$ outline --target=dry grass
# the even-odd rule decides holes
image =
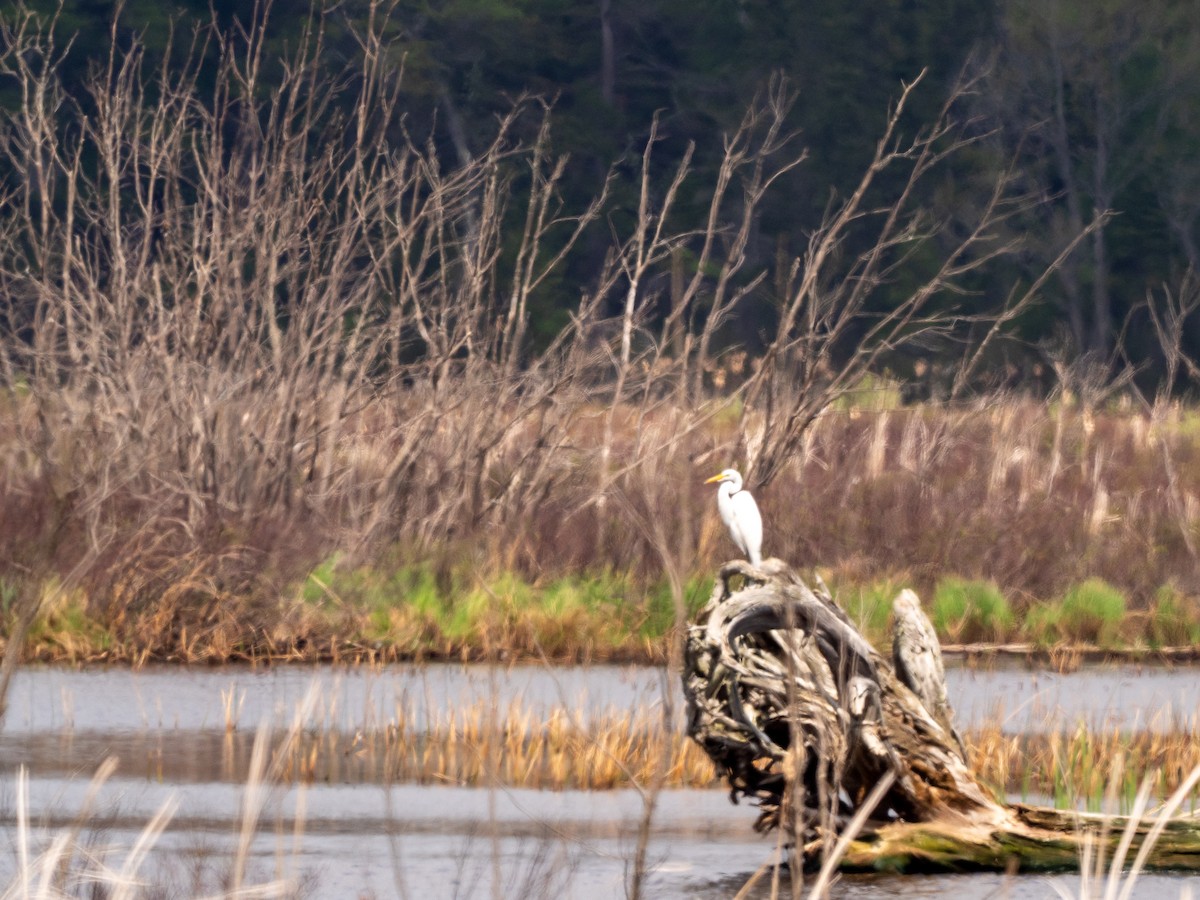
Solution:
[[[1193,722],[1162,730],[1121,731],[1089,728],[1082,725],[1071,731],[1024,735],[1006,735],[997,723],[968,734],[969,762],[982,782],[1011,797],[1050,797],[1057,806],[1099,810],[1108,790],[1114,791],[1123,811],[1129,812],[1144,773],[1157,773],[1151,787],[1152,795],[1162,800],[1180,787],[1200,764],[1200,726]],[[1197,794],[1188,796],[1189,809],[1196,809]]]
[[[544,789],[612,789],[643,784],[660,765],[666,770],[665,787],[715,787],[721,783],[710,761],[694,743],[675,732],[664,734],[658,711],[608,712],[586,723],[562,710],[545,717],[535,716],[516,705],[499,713],[483,705],[442,715],[422,731],[401,723],[347,737],[333,732],[306,734],[298,743],[284,770],[285,776],[304,782],[344,776],[351,767],[357,779],[485,786],[493,778],[505,786]],[[1142,773],[1157,772],[1151,793],[1161,799],[1175,791],[1200,764],[1200,728],[1192,726],[1161,732],[1095,731],[1082,727],[1069,732],[1014,736],[1006,735],[997,723],[966,734],[970,765],[982,782],[1008,798],[1050,798],[1058,806],[1098,810],[1107,791],[1112,789],[1114,759],[1126,761],[1116,792],[1125,812],[1131,807]]]
[[[329,726],[309,727],[291,735],[274,753],[277,776],[285,782],[422,783],[545,789],[605,790],[646,785],[654,772],[663,771],[665,788],[710,788],[722,783],[708,758],[677,726],[665,726],[660,706],[582,711],[567,703],[536,711],[519,698],[503,704],[484,700],[450,709],[426,709],[420,715],[413,706],[398,705],[388,720],[359,722],[353,734]],[[1200,722],[1172,718],[1130,731],[1081,725],[1060,732],[1050,721],[1038,733],[1009,734],[1000,720],[965,732],[969,765],[982,781],[1007,798],[1049,798],[1061,806],[1099,809],[1107,790],[1129,809],[1144,772],[1157,773],[1151,794],[1161,799],[1175,791],[1200,764]],[[239,731],[234,697],[226,698],[228,720],[221,751],[223,779],[245,780],[251,766],[251,740]]]
[[[47,657],[128,659],[335,658],[412,653],[538,652],[547,624],[514,618],[510,636],[490,642],[440,630],[410,647],[395,630],[422,627],[395,591],[392,635],[374,641],[361,622],[375,612],[330,600],[317,613],[294,599],[327,561],[390,573],[417,564],[441,574],[470,569],[485,583],[507,572],[536,587],[558,578],[628,577],[626,639],[591,635],[562,638],[561,657],[638,653],[651,619],[666,546],[684,573],[707,572],[731,551],[700,481],[731,462],[770,482],[758,495],[767,520],[767,551],[800,565],[819,564],[853,581],[900,574],[923,592],[943,573],[995,580],[1020,609],[1095,575],[1121,588],[1141,611],[1164,584],[1191,598],[1200,593],[1195,540],[1200,482],[1193,412],[1161,403],[1136,411],[1005,397],[947,407],[896,409],[880,372],[927,328],[954,329],[923,306],[997,249],[978,252],[1011,209],[1002,183],[940,269],[881,323],[870,311],[894,248],[935,241],[903,191],[877,215],[858,208],[873,176],[890,167],[908,185],[966,137],[944,118],[904,148],[881,141],[877,163],[816,234],[805,259],[760,262],[743,253],[757,205],[804,154],[780,132],[792,95],[772,82],[730,139],[704,228],[674,223],[672,203],[694,176],[685,161],[668,185],[650,184],[654,141],[645,150],[639,211],[586,278],[574,278],[571,251],[606,227],[607,185],[585,209],[563,210],[556,189],[566,161],[553,157],[549,115],[537,102],[521,102],[497,122],[493,142],[451,171],[422,137],[397,133],[399,87],[382,20],[365,33],[343,82],[320,68],[323,26],[309,22],[270,97],[257,90],[263,29],[200,36],[217,58],[210,78],[194,57],[180,71],[146,72],[136,45],[96,67],[87,104],[67,95],[57,73],[62,37],[19,8],[0,24],[0,73],[19,101],[1,112],[0,159],[11,175],[0,187],[0,295],[7,297],[0,348],[0,592],[7,634],[56,587],[80,602],[75,621],[46,609],[36,651]],[[785,311],[757,361],[743,347],[722,355],[723,326],[761,283],[786,288]],[[530,337],[550,286],[565,278],[585,285],[567,324],[553,339]],[[854,259],[837,252],[849,223],[874,233],[876,245]],[[660,296],[670,264],[691,254],[697,263]]]
[[[520,788],[602,790],[646,785],[662,769],[665,788],[708,787],[717,783],[714,768],[701,749],[678,731],[664,732],[661,710],[609,711],[585,721],[580,715],[557,709],[547,716],[533,714],[518,703],[500,711],[487,704],[443,713],[419,730],[410,722],[398,722],[381,729],[361,731],[352,737],[334,732],[306,734],[297,745],[284,772],[294,780],[310,782],[339,777],[351,767],[357,777],[372,781],[485,786],[496,784]]]
[[[1200,471],[1193,438],[1200,420],[1193,409],[1176,405],[1161,419],[1133,409],[1097,411],[1015,398],[1000,399],[963,409],[923,408],[827,416],[812,437],[812,453],[794,478],[776,486],[766,501],[791,545],[781,548],[787,558],[812,561],[859,578],[902,572],[924,594],[946,573],[991,579],[1017,601],[1055,598],[1071,586],[1095,575],[1124,590],[1136,606],[1145,609],[1161,586],[1171,584],[1195,597],[1198,571],[1187,541],[1197,522]],[[1176,510],[1162,460],[1161,440],[1177,469],[1183,506]]]
[[[671,618],[656,609],[658,561],[647,541],[613,506],[597,507],[587,458],[569,456],[538,504],[512,516],[502,529],[458,523],[454,540],[426,546],[414,542],[419,523],[395,521],[393,536],[376,552],[330,550],[343,530],[322,531],[318,521],[302,510],[267,534],[218,533],[207,551],[170,532],[152,542],[133,535],[123,548],[88,559],[84,536],[67,544],[39,591],[54,595],[56,580],[74,576],[77,586],[49,605],[31,644],[42,658],[215,661],[240,658],[315,659],[545,655],[560,659],[662,659],[658,641]],[[996,407],[830,411],[810,433],[809,451],[759,496],[767,523],[767,551],[800,564],[819,564],[854,613],[858,587],[886,581],[913,586],[929,596],[945,575],[990,579],[1009,598],[1017,618],[1007,637],[1050,647],[1089,638],[1050,608],[1074,585],[1098,575],[1123,594],[1127,611],[1105,642],[1143,648],[1192,644],[1200,627],[1196,563],[1184,538],[1197,526],[1200,467],[1190,440],[1200,418],[1182,406],[1157,425],[1137,412],[1087,413],[1013,398]],[[694,572],[710,571],[730,550],[700,476],[712,467],[689,464],[687,456],[716,459],[725,432],[718,423],[681,440],[676,452],[628,473],[623,490],[640,517],[659,519],[667,540],[688,548],[687,566]],[[0,496],[5,512],[0,540],[14,560],[29,537],[19,524],[36,503],[52,508],[54,499],[26,480]],[[608,602],[548,602],[564,579],[603,592]],[[1151,429],[1157,427],[1174,461],[1184,506],[1174,505]],[[649,509],[641,498],[659,495],[662,479],[678,484],[674,503]],[[668,430],[676,418],[665,409],[641,424],[642,431]],[[17,455],[20,444],[0,421],[0,452]],[[588,424],[582,421],[562,434],[565,443],[587,442]],[[435,604],[422,605],[422,588],[415,571],[440,594]],[[364,430],[360,455],[380,439]],[[12,466],[5,477],[20,482],[21,470]],[[84,524],[69,516],[66,529]],[[638,490],[641,478],[658,479]]]

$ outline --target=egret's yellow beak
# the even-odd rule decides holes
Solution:
[[[720,473],[708,479],[703,483],[707,484],[717,482],[722,480],[724,476],[724,473]]]

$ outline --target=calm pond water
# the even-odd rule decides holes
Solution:
[[[71,821],[84,804],[92,771],[114,752],[121,760],[117,773],[99,792],[90,838],[97,847],[131,848],[143,826],[166,801],[177,810],[142,871],[174,897],[218,890],[233,856],[244,790],[222,758],[232,744],[243,752],[260,721],[285,728],[316,683],[316,704],[306,726],[349,733],[398,719],[432,722],[454,707],[519,704],[536,715],[561,707],[595,716],[605,711],[656,710],[675,685],[660,670],[634,667],[498,668],[439,665],[375,669],[271,668],[101,670],[27,669],[15,676],[0,746],[0,885],[9,883],[16,865],[16,771],[22,764],[30,770],[28,793],[35,848]],[[349,766],[327,783],[269,790],[250,851],[252,875],[262,881],[284,876],[298,878],[302,895],[316,897],[581,897],[620,897],[644,810],[636,791],[601,792],[501,790],[364,783]],[[1200,714],[1200,677],[1195,669],[1107,666],[1061,675],[1016,667],[974,669],[950,667],[950,694],[965,727],[1001,716],[1012,733],[1063,727],[1083,719],[1095,725],[1164,728]],[[649,896],[729,898],[775,853],[775,839],[753,833],[754,809],[730,804],[723,791],[664,791],[651,823]],[[840,897],[1053,897],[1056,884],[1077,895],[1078,878],[971,876],[842,878],[833,894]],[[1193,879],[1158,875],[1140,879],[1134,897],[1176,897]],[[769,878],[751,896],[770,897]],[[238,728],[226,736],[227,708]]]
[[[17,673],[11,686],[4,735],[73,731],[224,730],[226,702],[231,698],[237,725],[252,728],[263,721],[287,726],[296,707],[315,685],[319,695],[312,726],[350,731],[395,720],[400,711],[420,724],[451,709],[488,704],[507,706],[515,702],[538,715],[560,707],[594,716],[607,710],[657,709],[667,689],[682,704],[678,684],[659,668],[633,666],[501,667],[445,664],[350,668],[290,666],[253,669],[248,667],[107,669],[28,668]],[[1025,734],[1083,721],[1095,726],[1161,729],[1196,719],[1200,711],[1200,671],[1188,666],[1096,665],[1065,674],[1031,669],[1012,661],[984,667],[965,667],[948,660],[947,683],[958,723],[965,728],[1002,718],[1008,731]]]

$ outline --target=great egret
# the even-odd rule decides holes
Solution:
[[[762,561],[761,551],[763,529],[761,516],[757,505],[751,494],[743,488],[743,479],[739,472],[733,469],[725,469],[721,473],[706,480],[705,484],[721,482],[718,492],[718,506],[722,519],[727,526],[735,543],[755,567],[760,566]]]
[[[961,738],[953,725],[953,714],[946,690],[944,668],[940,645],[934,627],[923,611],[918,597],[912,590],[904,589],[894,601],[893,663],[899,679],[916,694],[931,715],[955,741],[965,759],[965,749]]]

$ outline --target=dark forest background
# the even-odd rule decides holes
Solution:
[[[641,155],[657,114],[660,140],[652,162],[663,186],[692,143],[695,172],[672,212],[680,227],[702,224],[722,150],[721,136],[734,131],[754,96],[776,72],[784,74],[797,94],[788,122],[809,155],[755,213],[747,270],[771,270],[722,330],[722,345],[756,350],[774,325],[786,272],[826,213],[861,177],[901,87],[928,70],[901,120],[909,136],[934,119],[965,73],[978,79],[967,96],[956,97],[954,113],[980,140],[921,183],[921,201],[952,242],[956,226],[983,204],[998,173],[1012,167],[1014,189],[1031,202],[1005,225],[1020,241],[1018,253],[1000,256],[966,279],[966,291],[942,298],[942,310],[969,316],[996,312],[1044,269],[1103,210],[1114,214],[1072,253],[1013,324],[999,364],[1023,387],[1044,386],[1046,371],[1074,366],[1094,372],[1137,371],[1142,379],[1158,380],[1165,371],[1152,326],[1153,305],[1187,292],[1200,247],[1200,26],[1190,4],[1173,0],[1057,0],[876,0],[866,3],[648,0],[401,0],[385,7],[351,0],[315,12],[307,1],[275,0],[266,10],[230,0],[191,0],[175,3],[38,0],[30,8],[57,21],[60,45],[74,35],[60,69],[68,90],[108,57],[112,42],[145,44],[147,72],[189,54],[196,23],[212,22],[228,35],[262,14],[267,16],[264,91],[314,18],[324,24],[323,56],[333,79],[352,69],[368,19],[387,15],[388,55],[403,80],[403,114],[393,126],[420,141],[430,139],[448,170],[471,159],[489,144],[499,116],[521,95],[534,94],[553,104],[552,150],[571,156],[561,187],[565,208],[583,208],[615,165],[611,204],[556,277],[539,286],[531,308],[529,339],[543,345],[564,325],[580,294],[599,269],[623,218],[636,212]],[[875,292],[872,304],[883,311],[939,266],[937,242],[930,242]],[[927,369],[928,355],[948,363],[961,353],[961,333],[887,360],[890,371],[902,378]],[[1200,350],[1200,319],[1184,329],[1185,350]],[[873,188],[884,198],[896,190],[884,171]],[[531,139],[541,120],[531,113],[522,124]]]
[[[848,584],[895,576],[924,590],[947,574],[994,580],[1027,610],[1094,576],[1121,587],[1140,611],[1200,595],[1200,454],[1190,389],[1200,381],[1200,21],[1182,1],[808,2],[349,0],[317,8],[285,0],[262,6],[203,0],[174,4],[39,1],[0,12],[0,617],[31,628],[45,596],[98,625],[89,651],[135,658],[333,657],[346,633],[387,642],[388,653],[453,652],[500,631],[567,640],[560,608],[521,632],[522,592],[473,589],[493,573],[538,586],[569,578],[597,584],[597,629],[619,609],[629,638],[665,632],[691,575],[711,570],[729,547],[703,479],[734,464],[762,500],[774,556],[832,567]]]

